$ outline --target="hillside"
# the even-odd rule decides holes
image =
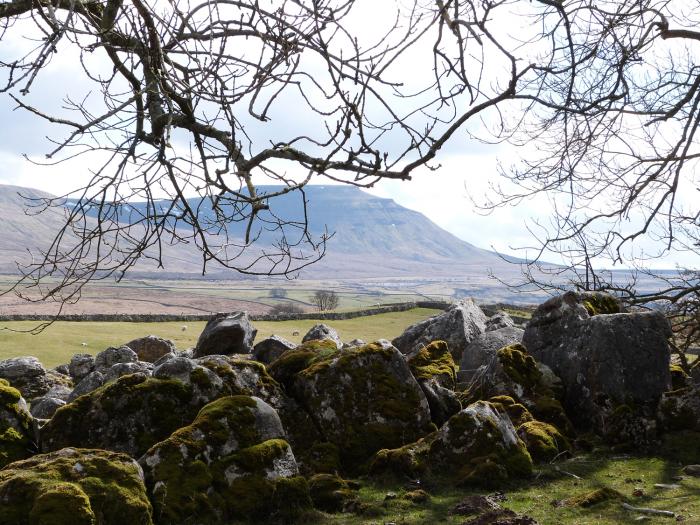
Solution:
[[[514,268],[492,252],[475,247],[440,228],[422,214],[402,207],[392,200],[375,197],[356,188],[345,186],[309,186],[306,191],[307,207],[312,235],[320,235],[326,230],[335,235],[328,241],[326,258],[301,273],[303,278],[347,278],[439,276],[462,277],[474,271],[484,274],[487,268],[511,273]],[[41,191],[0,184],[0,206],[7,225],[0,241],[0,273],[14,273],[17,258],[27,259],[26,250],[47,247],[62,216],[57,209],[36,216],[24,214],[25,204],[19,194],[29,198],[49,196]],[[200,269],[200,255],[188,245],[168,247],[165,271],[170,276],[196,276]],[[293,221],[303,218],[303,204],[299,195],[288,195],[272,201],[270,213]],[[260,245],[272,244],[276,240],[262,222],[256,226]],[[212,212],[203,202],[192,199],[191,205],[200,209],[200,216],[205,219]],[[135,271],[138,276],[146,277],[156,269],[141,264]],[[209,276],[233,278],[231,273],[212,268]],[[144,206],[136,201],[122,212],[123,216]],[[243,223],[232,228],[233,235],[243,236]],[[274,191],[275,187],[261,187],[263,192]]]

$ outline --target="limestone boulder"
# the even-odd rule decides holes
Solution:
[[[484,365],[488,365],[496,359],[496,352],[502,348],[522,341],[524,330],[511,326],[504,327],[490,330],[476,336],[467,346],[462,355],[460,363],[460,382],[468,382],[472,377],[475,371]]]
[[[69,402],[81,396],[89,393],[95,390],[105,383],[104,374],[96,370],[94,370],[89,373],[77,384],[68,397],[67,401]]]
[[[104,378],[103,382],[106,383],[114,380],[120,377],[131,374],[140,373],[150,376],[152,374],[153,366],[152,364],[147,362],[138,361],[134,362],[117,363],[111,366],[104,374]]]
[[[485,324],[485,331],[490,331],[497,330],[505,328],[510,328],[515,327],[515,323],[508,313],[503,311],[499,311],[488,318]]]
[[[374,474],[392,473],[402,477],[439,479],[460,484],[494,486],[513,478],[530,477],[533,467],[532,460],[523,441],[519,438],[507,413],[501,411],[492,403],[480,401],[468,406],[455,415],[439,430],[416,442],[400,448],[378,452],[372,460],[370,472]]]
[[[274,335],[261,341],[254,346],[253,351],[253,358],[257,361],[265,364],[269,364],[279,357],[285,352],[289,350],[294,349],[297,345],[281,337]]]
[[[75,383],[77,384],[81,381],[90,373],[94,370],[94,357],[90,354],[74,354],[68,366],[70,375]]]
[[[209,320],[199,338],[192,357],[199,357],[211,355],[250,354],[253,348],[253,342],[257,333],[245,312],[240,312],[233,314],[218,314]]]
[[[98,353],[95,357],[94,366],[94,370],[104,374],[114,365],[120,363],[129,363],[138,361],[138,356],[132,349],[127,346],[123,346],[119,347],[110,347]]]
[[[643,412],[653,414],[663,392],[669,389],[671,382],[669,367],[670,355],[668,340],[671,334],[670,324],[660,312],[623,313],[616,298],[600,293],[579,293],[569,292],[544,302],[535,312],[523,335],[523,344],[534,357],[551,368],[561,380],[564,388],[565,407],[578,427],[603,431],[606,425],[600,415],[606,413],[600,407],[609,406],[633,405]]]
[[[39,398],[35,398],[31,403],[30,412],[34,418],[43,419],[49,419],[53,416],[57,409],[65,405],[67,401],[47,396]]]
[[[433,423],[440,428],[451,416],[460,411],[462,407],[455,392],[456,366],[447,345],[444,341],[434,341],[411,356],[408,360],[409,368],[419,384],[428,402]]]
[[[145,362],[154,363],[164,355],[175,351],[176,347],[173,341],[152,335],[149,335],[144,337],[138,338],[128,342],[125,346],[131,348],[137,355],[139,361]]]
[[[13,387],[18,389],[24,398],[28,400],[43,396],[53,387],[59,385],[72,386],[71,378],[53,370],[46,370],[37,358],[29,356],[23,356],[0,361],[0,379],[6,379]]]
[[[106,451],[67,448],[48,454],[38,455],[26,460],[13,463],[0,471],[0,499],[2,506],[0,525],[50,524],[55,525],[152,525],[152,508],[147,496],[143,480],[143,472],[137,463],[129,456]]]
[[[42,451],[48,452],[67,447],[99,448],[126,453],[134,457],[139,457],[152,445],[167,438],[173,431],[189,424],[204,405],[226,393],[221,381],[214,374],[210,374],[200,368],[192,369],[187,383],[176,379],[163,379],[150,377],[140,373],[123,376],[75,399],[57,410],[52,418],[41,430],[40,438]]]
[[[364,346],[326,354],[312,354],[306,357],[298,350],[287,352],[272,366],[288,357],[296,358],[297,368],[289,367],[287,381],[293,397],[304,407],[327,442],[337,446],[344,467],[349,470],[357,469],[379,449],[397,447],[411,442],[428,433],[432,428],[429,405],[406,361],[396,348],[383,346],[379,344],[369,344]]]
[[[433,341],[441,340],[446,342],[455,361],[459,362],[466,347],[475,337],[484,332],[486,327],[487,317],[472,299],[465,299],[454,305],[441,314],[415,324],[406,329],[403,334],[393,340],[392,344],[404,354],[413,354]]]
[[[0,378],[0,469],[11,462],[28,457],[36,447],[32,418],[25,401],[18,390],[10,386],[8,381]]]
[[[227,523],[245,520],[288,520],[311,506],[306,480],[300,476],[292,449],[286,441],[281,421],[273,408],[259,398],[247,396],[226,396],[204,406],[192,423],[178,430],[165,440],[154,445],[139,461],[145,471],[147,485],[159,524],[196,523]]]
[[[343,344],[336,330],[324,323],[314,325],[303,337],[302,342],[325,340],[333,341],[337,349],[342,349]]]
[[[700,385],[693,384],[693,385],[664,393],[661,398],[658,409],[657,418],[659,423],[664,430],[678,431],[681,430],[693,430],[700,431]]]

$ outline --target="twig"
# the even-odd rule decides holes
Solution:
[[[675,517],[675,513],[671,511],[659,510],[650,508],[636,507],[626,503],[622,503],[622,507],[627,510],[628,510],[645,514],[650,514],[663,516],[668,517]]]

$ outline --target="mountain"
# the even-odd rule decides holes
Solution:
[[[378,198],[351,186],[314,186],[305,189],[310,232],[317,236],[327,231],[335,234],[328,240],[326,257],[301,273],[304,278],[346,278],[443,276],[458,277],[477,271],[484,275],[488,268],[512,272],[513,268],[495,253],[475,247],[442,229],[420,213],[404,208],[390,199]],[[60,210],[50,210],[38,215],[25,215],[26,202],[19,195],[30,198],[49,197],[45,192],[14,186],[0,185],[0,209],[4,218],[3,234],[0,238],[0,273],[13,273],[15,260],[20,257],[27,261],[26,250],[48,246],[62,219]],[[303,220],[305,203],[297,192],[270,200],[270,211],[254,224],[253,233],[258,235],[258,243],[269,246],[276,238],[267,226],[274,216],[292,220]],[[201,271],[201,258],[193,247],[185,244],[166,248],[165,270],[169,275],[194,276]],[[205,221],[214,214],[206,201],[191,199],[189,205],[200,210],[200,220]],[[145,208],[143,203],[133,202],[118,211],[123,218],[134,212],[141,213]],[[231,224],[230,234],[240,238],[244,236],[245,222]],[[134,272],[143,277],[156,272],[155,268],[142,263]],[[212,268],[209,276],[235,278],[231,273]],[[271,186],[262,186],[260,194],[268,194],[278,189]]]

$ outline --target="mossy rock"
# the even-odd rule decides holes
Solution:
[[[335,444],[340,452],[343,469],[354,473],[377,451],[384,448],[395,448],[414,441],[433,430],[428,403],[423,392],[413,376],[403,356],[393,347],[374,343],[330,354],[324,358],[315,358],[302,370],[295,374],[291,390],[293,396],[308,412],[327,442]],[[297,350],[285,353],[278,361],[282,360]]]
[[[623,494],[613,489],[607,487],[603,487],[568,498],[560,502],[560,506],[588,508],[607,501],[616,500],[624,500],[625,498]]]
[[[199,410],[210,401],[225,394],[220,385],[200,384],[193,380],[186,384],[176,379],[164,379],[150,378],[143,374],[132,374],[120,378],[58,409],[51,420],[43,428],[41,434],[41,446],[43,451],[52,451],[69,446],[90,447],[129,453],[133,457],[139,457],[154,444],[165,439],[174,431],[191,423]]]
[[[513,398],[509,396],[495,396],[488,400],[501,412],[505,412],[509,417],[515,428],[517,428],[527,422],[534,421],[534,418],[528,409],[520,403],[515,402]]]
[[[530,409],[535,420],[542,421],[550,424],[557,428],[560,432],[567,436],[572,437],[575,435],[574,427],[566,413],[562,403],[557,399],[548,395],[540,395],[535,398],[534,403]]]
[[[356,492],[347,481],[336,475],[330,474],[317,474],[309,479],[309,488],[314,507],[320,510],[331,513],[343,512],[349,507],[357,504],[358,500],[357,490]]]
[[[307,368],[316,361],[327,359],[339,353],[338,349],[334,342],[330,340],[313,340],[302,344],[294,349],[284,353],[277,359],[271,363],[267,369],[270,375],[278,382],[286,386],[291,386],[296,374]]]
[[[408,478],[412,479],[421,478],[430,473],[430,467],[429,458],[430,446],[437,436],[437,431],[415,442],[395,449],[382,449],[374,455],[369,464],[369,474],[374,477],[404,480]]]
[[[30,459],[13,463],[0,471],[0,499],[3,503],[0,515],[0,525],[121,525],[126,523],[136,525],[152,525],[152,509],[141,476],[141,470],[136,462],[127,455],[100,450],[66,448],[53,453],[35,456]]]
[[[491,468],[490,463],[494,463],[504,470],[508,477],[527,477],[531,475],[533,467],[531,458],[524,444],[517,434],[507,414],[503,414],[491,403],[480,401],[469,406],[454,416],[439,430],[435,440],[430,445],[429,458],[431,469],[440,472],[456,472],[462,480],[478,479],[475,470]]]
[[[496,355],[504,370],[511,380],[524,388],[534,390],[541,385],[542,374],[538,367],[535,360],[527,351],[523,345],[517,344],[507,346],[497,351]]]
[[[445,341],[434,341],[421,349],[409,358],[408,363],[412,373],[417,380],[437,379],[440,385],[444,387],[454,389],[456,381],[456,365]]]
[[[536,461],[551,461],[562,453],[570,450],[571,446],[568,440],[561,434],[557,428],[549,424],[537,421],[529,421],[519,426],[517,432],[519,437],[523,440],[530,455]]]
[[[298,468],[290,447],[285,440],[281,421],[272,407],[258,398],[247,396],[227,396],[210,403],[201,410],[192,424],[178,430],[165,440],[155,445],[140,459],[158,523],[167,524],[187,523],[195,519],[205,523],[224,523],[236,519],[261,519],[293,512],[295,508],[308,508],[308,491],[304,483],[292,481],[298,477]],[[300,491],[300,502],[287,501],[284,493],[292,494]],[[290,510],[270,504],[278,498],[281,504],[290,505]]]
[[[32,418],[28,410],[25,402],[18,390],[10,386],[8,381],[0,378],[0,468],[14,461],[26,458],[36,451],[36,446],[34,442]]]
[[[599,292],[589,292],[582,295],[582,304],[585,308],[590,316],[621,313],[622,309],[618,299],[608,294]]]

